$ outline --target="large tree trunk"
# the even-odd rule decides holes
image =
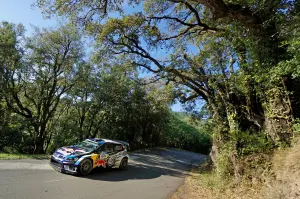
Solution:
[[[239,116],[235,106],[237,105],[235,104],[229,104],[228,102],[227,106],[227,110],[226,110],[229,129],[230,143],[229,141],[230,147],[228,153],[229,158],[228,156],[229,165],[232,167],[236,182],[239,183],[241,182],[241,174],[239,166],[239,153],[238,155],[239,147],[239,138],[238,138],[240,131]]]
[[[33,153],[36,154],[41,154],[45,153],[44,148],[44,141],[46,141],[42,138],[40,137],[36,139],[35,146]]]
[[[285,144],[289,145],[291,141],[291,138],[293,134],[292,125],[292,111],[288,93],[287,92],[284,86],[280,88],[276,87],[274,88],[269,90],[267,94],[267,101],[265,127],[267,131],[269,136],[271,137],[275,144],[281,146],[279,145]]]
[[[210,157],[212,161],[216,168],[218,168],[219,163],[218,159],[223,146],[228,140],[228,129],[229,129],[228,125],[228,121],[221,117],[223,109],[222,108],[217,106],[217,103],[212,98],[208,98],[209,108],[212,114],[213,122],[214,120],[214,125],[213,140],[212,147],[210,153]]]
[[[41,154],[45,153],[44,146],[46,138],[46,123],[41,123],[40,127],[39,125],[36,125],[35,128],[36,134],[37,136],[35,141],[35,145],[33,153],[36,154]]]

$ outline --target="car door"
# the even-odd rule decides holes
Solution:
[[[124,148],[122,144],[114,144],[114,148],[115,156],[114,154],[115,158],[115,164],[118,165],[119,165],[121,160],[122,160],[123,156],[123,152]]]
[[[95,167],[99,167],[101,166],[105,168],[106,167],[106,163],[108,156],[108,155],[105,150],[105,144],[104,144],[95,152],[99,155],[95,161],[94,165],[95,164],[94,168]]]
[[[107,166],[111,167],[113,166],[115,162],[115,158],[114,145],[113,143],[105,143],[105,147],[104,151],[106,155],[107,159],[106,160]]]

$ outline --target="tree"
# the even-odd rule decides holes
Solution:
[[[49,132],[48,126],[54,116],[61,98],[73,85],[72,78],[74,68],[82,56],[80,38],[75,29],[68,25],[56,30],[37,30],[34,36],[26,40],[26,45],[24,48],[24,55],[20,55],[19,51],[16,49],[17,43],[16,39],[13,44],[8,47],[15,50],[20,59],[15,59],[13,63],[4,67],[1,74],[4,81],[3,89],[6,93],[5,100],[8,107],[15,113],[27,119],[34,129],[34,153],[43,153],[49,144],[51,137],[51,132]],[[11,37],[16,37],[16,33],[12,31]],[[7,60],[9,57],[5,55],[4,56]]]
[[[0,115],[1,119],[0,126],[1,137],[0,146],[0,151],[5,150],[5,146],[9,146],[12,150],[15,146],[20,144],[22,138],[20,135],[20,129],[18,124],[19,122],[17,117],[13,116],[6,103],[5,98],[7,94],[5,89],[5,85],[7,82],[7,77],[13,74],[6,73],[8,70],[17,68],[20,66],[19,61],[22,54],[22,49],[18,42],[18,40],[22,39],[24,31],[24,27],[21,25],[14,25],[7,22],[2,22],[0,25]]]
[[[128,68],[116,63],[112,66],[107,67],[106,64],[98,65],[97,70],[89,66],[93,65],[89,62],[83,65],[83,68],[79,67],[76,73],[76,84],[66,94],[66,95],[60,103],[62,107],[68,107],[61,116],[58,122],[53,128],[54,132],[50,150],[55,147],[76,142],[89,137],[101,137],[128,141],[133,149],[142,147],[157,146],[164,140],[159,139],[162,137],[164,127],[167,122],[169,111],[168,106],[172,100],[171,96],[172,90],[161,87],[162,84],[151,85],[151,87],[142,80],[137,78],[134,71],[128,71]]]

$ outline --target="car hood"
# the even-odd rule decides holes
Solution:
[[[55,157],[60,158],[64,158],[68,156],[79,156],[90,153],[90,151],[85,150],[85,149],[74,146],[65,146],[67,147],[62,147],[56,150],[54,154]]]

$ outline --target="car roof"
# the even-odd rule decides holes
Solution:
[[[88,138],[88,140],[96,142],[100,144],[108,143],[121,144],[130,145],[126,142],[117,140],[113,140],[100,138]]]

